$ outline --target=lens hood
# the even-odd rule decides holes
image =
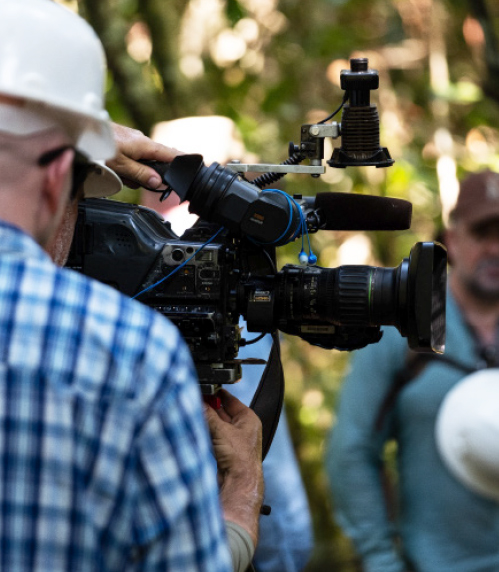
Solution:
[[[414,245],[410,252],[408,270],[407,292],[408,296],[406,331],[403,335],[407,336],[409,346],[421,352],[443,353],[445,348],[446,289],[447,271],[447,252],[445,247],[437,242],[419,242]]]

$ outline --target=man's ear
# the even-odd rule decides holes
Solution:
[[[44,167],[45,171],[44,183],[42,195],[42,200],[46,203],[42,206],[47,209],[50,215],[55,216],[62,206],[66,206],[70,193],[72,178],[72,168],[74,153],[73,149],[68,149]]]
[[[69,199],[72,181],[72,171],[73,157],[74,153],[72,149],[68,149],[44,167],[44,173],[41,190],[38,196],[38,208],[36,209],[35,230],[34,234],[39,243],[43,246],[51,241],[61,221]]]

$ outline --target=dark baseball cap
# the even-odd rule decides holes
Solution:
[[[499,174],[489,170],[469,174],[460,184],[460,189],[455,208],[451,211],[451,219],[463,221],[467,224],[474,225],[492,219],[499,219]]]

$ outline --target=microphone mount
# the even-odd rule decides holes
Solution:
[[[280,164],[245,164],[234,160],[225,166],[237,173],[265,173],[252,182],[262,188],[278,180],[288,173],[307,174],[317,177],[325,173],[324,158],[324,142],[325,138],[338,139],[341,135],[342,143],[341,148],[335,148],[331,159],[327,161],[328,165],[335,168],[344,168],[348,166],[366,166],[387,167],[394,163],[387,149],[379,146],[379,118],[376,105],[370,103],[370,91],[378,88],[379,82],[378,71],[368,68],[368,58],[355,58],[350,60],[350,70],[342,70],[340,77],[341,86],[345,91],[343,102],[336,112],[326,119],[316,124],[305,124],[301,126],[301,137],[299,145],[289,143],[289,159]],[[333,116],[343,108],[342,122],[325,122]],[[305,158],[309,160],[309,165],[299,165]]]

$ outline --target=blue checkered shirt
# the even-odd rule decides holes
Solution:
[[[232,569],[217,492],[216,477],[200,397],[190,357],[176,329],[158,314],[103,285],[68,270],[56,268],[37,244],[17,229],[0,222],[0,571],[41,571],[228,571]]]

